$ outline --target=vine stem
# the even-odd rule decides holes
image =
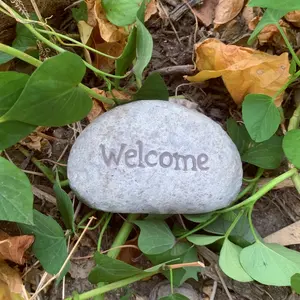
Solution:
[[[278,184],[286,179],[291,177],[298,172],[296,168],[293,168],[288,171],[275,178],[272,180],[267,184],[261,188],[254,194],[242,202],[235,205],[231,207],[220,210],[215,213],[223,213],[235,210],[244,206],[250,205],[255,203],[258,200],[264,195],[271,190]]]
[[[285,42],[287,47],[296,63],[297,63],[298,66],[300,66],[300,60],[297,55],[294,51],[293,48],[290,43],[284,31],[280,25],[281,24],[277,23],[275,24],[283,38]]]
[[[0,51],[4,52],[5,53],[18,58],[36,67],[39,67],[42,63],[41,61],[19,50],[1,43],[0,44]],[[100,101],[111,105],[115,105],[115,102],[111,99],[107,98],[96,93],[95,91],[80,83],[79,86],[82,89],[92,97]]]
[[[256,233],[255,230],[252,220],[252,213],[254,208],[254,204],[250,206],[248,213],[248,219],[250,228],[252,233],[254,237],[256,242],[259,241],[259,238],[258,238]]]
[[[234,228],[244,213],[244,210],[241,210],[232,223],[228,229],[225,234],[225,239],[227,239]]]

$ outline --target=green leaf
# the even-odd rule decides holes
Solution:
[[[197,223],[204,223],[206,222],[213,217],[213,213],[207,213],[203,214],[188,215],[184,215],[184,217],[190,221]]]
[[[28,135],[35,130],[36,126],[16,121],[9,121],[1,123],[0,124],[0,137],[1,135],[0,143],[0,150],[3,150],[13,145]]]
[[[136,56],[136,45],[137,31],[136,27],[134,27],[131,32],[128,38],[128,41],[121,55],[116,61],[115,63],[116,67],[116,75],[121,76],[123,76],[127,70],[132,64],[132,63]],[[119,84],[120,79],[116,79],[116,84]]]
[[[181,294],[176,293],[165,297],[159,298],[159,300],[188,300],[190,299],[185,296]]]
[[[31,185],[26,175],[16,166],[12,163],[1,157],[0,158],[0,220],[3,220],[28,224],[33,224],[33,197]]]
[[[87,21],[88,17],[87,6],[85,2],[83,0],[79,5],[79,7],[77,8],[73,8],[71,9],[73,18],[78,22],[82,20],[85,21]]]
[[[54,193],[55,193],[57,202],[57,206],[62,216],[63,220],[64,223],[67,229],[71,229],[74,233],[75,231],[74,218],[74,212],[72,203],[68,195],[60,186],[58,182],[56,182],[53,187]]]
[[[95,252],[94,259],[97,265],[93,269],[89,274],[88,279],[91,283],[96,284],[100,282],[106,282],[110,283],[124,279],[144,272],[143,270],[136,268],[119,260],[111,258],[106,255]]]
[[[281,18],[290,11],[289,10],[289,9],[282,10],[282,8],[279,10],[268,8],[265,12],[262,18],[251,35],[248,41],[248,44],[251,45],[254,41],[260,32],[265,26],[278,23]],[[290,0],[293,1],[295,0]]]
[[[290,162],[298,168],[300,168],[300,129],[295,129],[287,132],[283,139],[283,150],[286,156]]]
[[[188,235],[187,240],[190,242],[194,244],[199,246],[203,246],[207,245],[212,244],[215,242],[224,238],[224,236],[214,236],[199,234],[193,234],[189,236]]]
[[[109,21],[115,25],[122,27],[125,26],[132,24],[135,21],[137,12],[141,4],[141,0],[102,0],[102,5],[106,13],[106,16]]]
[[[229,237],[234,243],[243,247],[247,246],[254,243],[255,239],[253,236],[251,229],[249,225],[248,219],[246,215],[243,215],[239,220],[237,224],[231,232]],[[219,216],[218,219],[204,228],[205,231],[215,234],[221,235],[225,235],[230,226],[238,214],[238,211],[231,212],[225,213]]]
[[[265,244],[261,242],[256,242],[256,243],[242,250],[240,256],[240,261],[245,271],[255,280],[265,285],[284,286],[289,286],[291,277],[296,273],[299,272],[300,266],[300,253],[277,244]]]
[[[219,264],[222,270],[226,275],[235,280],[242,282],[249,282],[254,280],[245,272],[240,262],[240,254],[242,250],[242,248],[237,245],[236,245],[227,239],[225,239],[225,240],[222,247],[219,260]]]
[[[269,139],[276,132],[281,121],[280,113],[278,109],[275,105],[273,99],[269,96],[262,94],[250,94],[245,97],[242,106],[242,110],[243,118],[246,127],[252,139],[256,142],[261,142]]]
[[[34,210],[34,225],[30,225],[18,224],[24,234],[35,235],[35,241],[32,248],[34,254],[39,260],[45,271],[51,274],[55,274],[59,271],[66,259],[68,254],[67,249],[66,241],[63,230],[60,226],[52,217],[48,216],[42,214],[36,210]]]
[[[291,286],[294,291],[298,294],[300,294],[300,274],[298,273],[294,274],[291,278]]]
[[[270,139],[261,143],[256,143],[254,142],[249,144],[249,148],[241,155],[242,161],[252,164],[265,169],[275,169],[279,167],[281,162],[283,158],[282,141],[282,137],[276,136],[272,136]]]
[[[248,6],[254,7],[255,6],[265,8],[269,8],[281,10],[289,10],[287,11],[299,10],[300,8],[300,2],[296,0],[283,0],[285,1],[277,0],[251,0],[248,4]]]
[[[248,149],[249,145],[252,141],[253,142],[245,126],[243,125],[238,125],[236,121],[234,119],[230,118],[229,118],[226,123],[227,127],[227,131],[232,140],[236,146],[238,150],[241,155]]]
[[[151,34],[149,32],[141,21],[137,18],[136,19],[137,36],[136,43],[136,62],[134,66],[133,71],[137,79],[137,80],[142,81],[142,75],[144,70],[150,61],[151,59],[153,48],[153,42]]]
[[[28,123],[33,125],[48,126],[61,126],[78,121],[85,117],[92,107],[92,100],[78,85],[82,79],[85,73],[85,67],[83,62],[80,57],[69,52],[64,52],[43,62],[41,66],[37,68],[28,81],[20,96],[12,108],[3,116],[1,121],[13,120]]]
[[[159,254],[164,252],[170,249],[174,246],[175,242],[175,238],[168,226],[164,221],[160,220],[141,220],[133,222],[140,227],[141,232],[138,241],[138,245],[141,251],[146,254],[151,255]]]
[[[169,96],[168,89],[163,79],[159,73],[153,73],[147,77],[142,86],[137,92],[134,96],[134,100],[168,100]]]
[[[27,82],[29,78],[30,77],[26,74],[15,72],[8,71],[6,72],[0,72],[0,88],[1,92],[0,97],[0,116],[4,115],[15,103],[19,97]]]
[[[16,28],[16,37],[12,44],[12,47],[23,52],[25,52],[28,48],[35,47],[37,46],[36,42],[36,38],[23,24],[19,23],[17,23]],[[2,52],[0,52],[0,65],[5,63],[9,61],[15,57]],[[31,20],[36,20],[36,17],[32,17]]]

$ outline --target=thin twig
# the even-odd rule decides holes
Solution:
[[[36,14],[40,22],[43,22],[43,19],[40,12],[38,7],[35,1],[36,0],[30,0]]]
[[[214,281],[212,292],[210,296],[210,300],[214,300],[215,298],[217,289],[218,283],[217,281]]]
[[[233,299],[230,293],[224,280],[220,271],[219,270],[218,266],[216,265],[215,264],[215,269],[217,273],[218,277],[219,277],[223,287],[227,295],[229,300],[233,300]]]
[[[204,263],[203,263],[199,261],[196,262],[184,263],[168,265],[166,266],[170,269],[176,269],[186,267],[200,267],[205,268],[205,267]]]

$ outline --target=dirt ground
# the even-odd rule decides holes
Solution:
[[[181,94],[187,99],[198,104],[198,110],[225,127],[225,120],[232,115],[236,120],[241,120],[241,112],[229,95],[221,79],[213,79],[205,83],[189,84],[183,79],[183,75],[193,74],[193,44],[209,37],[216,37],[227,43],[245,46],[250,32],[242,18],[230,27],[224,28],[217,32],[212,27],[204,27],[201,23],[197,25],[193,14],[188,9],[182,17],[171,25],[167,19],[163,20],[156,15],[147,22],[147,26],[151,33],[154,41],[153,57],[146,72],[160,71],[168,87],[170,95]],[[283,188],[269,193],[258,202],[253,213],[254,225],[262,237],[266,236],[300,219],[300,198],[294,188]],[[87,281],[87,276],[94,264],[92,258],[84,258],[92,254],[96,248],[98,231],[90,231],[84,238],[71,261],[72,267],[63,284],[58,287],[53,286],[41,294],[41,299],[62,299],[62,295],[69,296],[74,291],[81,293],[94,287]],[[58,128],[51,128],[45,131],[41,151],[31,153],[50,167],[54,166],[53,162],[59,159],[62,164],[66,163],[70,149],[77,135],[87,125],[83,123],[68,127]],[[280,300],[289,299],[300,299],[292,295],[289,288],[269,288],[256,284],[235,284],[227,278],[226,282],[232,298],[240,300],[247,299],[251,300],[266,299]],[[47,196],[40,196],[35,198],[35,207],[42,212],[54,216],[59,223],[57,208],[50,201],[53,194],[52,188],[43,176],[28,174],[33,185],[39,190],[45,192]],[[199,282],[193,281],[188,281],[200,295],[199,299],[209,299],[209,287],[218,282],[215,300],[222,300],[228,299],[220,279],[214,271],[199,275]],[[164,280],[162,276],[156,276],[149,280],[138,282],[128,287],[133,295],[131,299],[148,299],[151,292],[157,284]],[[35,172],[39,172],[33,164],[21,154],[18,149],[13,148],[7,151],[8,156],[23,169]],[[124,220],[121,216],[115,215],[104,238],[105,246],[103,250],[109,249],[115,235]],[[64,21],[63,28],[65,32],[74,32],[76,25],[70,16],[70,10],[62,14]],[[32,287],[37,284],[41,272],[38,268],[34,268],[26,278]],[[128,292],[128,288],[115,291],[107,294],[106,299],[119,299]],[[177,0],[163,1],[165,6],[170,12],[181,2]],[[5,226],[7,232],[18,232],[17,228],[12,227],[6,223],[2,222],[1,226]],[[89,209],[82,204],[78,219],[85,214]],[[15,69],[24,71],[24,63],[16,63]],[[94,79],[85,79],[91,87],[98,83]],[[143,264],[148,264],[143,257],[136,257]],[[250,168],[248,176],[254,176]],[[34,263],[33,257],[29,262]],[[56,29],[62,29],[61,25]],[[134,237],[134,231],[130,237]]]

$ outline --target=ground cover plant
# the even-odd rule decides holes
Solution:
[[[171,227],[169,220],[172,216],[165,216],[129,214],[116,235],[108,251],[102,251],[103,237],[112,218],[112,213],[103,213],[95,220],[96,211],[90,210],[79,221],[68,193],[69,189],[64,167],[53,170],[41,161],[31,157],[27,149],[19,145],[18,149],[35,164],[52,185],[62,223],[58,223],[55,219],[33,208],[34,197],[29,179],[15,164],[5,158],[5,151],[42,126],[47,127],[59,127],[81,121],[97,108],[108,110],[128,102],[148,99],[169,100],[168,88],[159,73],[152,73],[145,77],[144,72],[151,59],[153,48],[152,36],[145,25],[145,19],[150,18],[152,1],[119,1],[104,0],[94,3],[100,14],[92,16],[88,3],[82,2],[79,7],[73,9],[73,17],[77,22],[81,40],[59,33],[40,16],[38,11],[30,15],[22,8],[0,1],[0,12],[17,21],[16,36],[11,46],[0,43],[0,64],[6,64],[16,58],[34,67],[34,71],[29,74],[15,71],[0,71],[0,147],[1,151],[0,164],[0,220],[17,223],[22,233],[17,241],[5,235],[0,243],[0,261],[6,269],[9,278],[15,278],[19,284],[17,289],[12,288],[12,279],[4,281],[3,294],[16,295],[22,299],[33,299],[53,282],[59,285],[70,268],[70,260],[82,238],[87,232],[100,228],[94,259],[96,265],[87,278],[98,287],[83,293],[74,292],[68,299],[89,299],[94,296],[101,300],[105,293],[157,274],[162,274],[171,282],[171,295],[160,299],[188,299],[173,291],[173,286],[179,286],[192,277],[196,280],[205,267],[205,262],[199,261],[197,249],[203,246],[212,247],[219,255],[219,266],[226,275],[239,282],[255,282],[272,286],[290,286],[297,294],[300,290],[300,252],[278,244],[265,242],[254,227],[252,220],[252,212],[257,201],[279,184],[290,178],[298,192],[300,192],[300,179],[298,170],[300,166],[300,100],[296,103],[292,113],[288,118],[282,104],[284,92],[299,80],[300,74],[300,60],[289,40],[287,32],[280,21],[283,16],[300,9],[300,2],[289,0],[283,6],[280,0],[250,0],[248,7],[262,7],[263,14],[248,41],[249,47],[269,25],[277,30],[289,53],[282,54],[280,64],[281,72],[275,88],[250,88],[247,94],[235,95],[229,83],[237,70],[224,67],[220,68],[212,63],[206,69],[200,66],[203,47],[226,47],[213,40],[206,41],[196,46],[196,65],[200,73],[185,78],[192,82],[200,82],[221,76],[236,103],[241,104],[242,122],[238,122],[233,118],[228,118],[226,125],[228,133],[238,148],[243,162],[256,167],[256,175],[252,178],[244,178],[245,184],[234,203],[229,207],[211,213],[182,216],[192,225],[182,228]],[[23,253],[32,245],[31,251],[46,272],[53,275],[30,295],[24,289],[20,274],[3,261],[8,260],[18,264],[24,263]],[[134,226],[139,228],[137,247],[151,263],[151,267],[142,269],[117,259]],[[114,44],[109,52],[105,43],[99,47],[93,47],[87,42],[94,33],[94,28],[86,23],[89,18],[101,24],[103,41]],[[286,169],[262,186],[258,184],[265,170],[278,169],[285,162]],[[101,90],[88,86],[84,80],[87,71],[103,82]],[[7,245],[11,243],[22,243],[16,257],[12,256]],[[50,54],[44,60],[40,49],[50,48]],[[268,71],[271,57],[265,58],[267,67],[256,71]],[[246,50],[256,57],[262,55]],[[76,241],[70,248],[70,240]]]

